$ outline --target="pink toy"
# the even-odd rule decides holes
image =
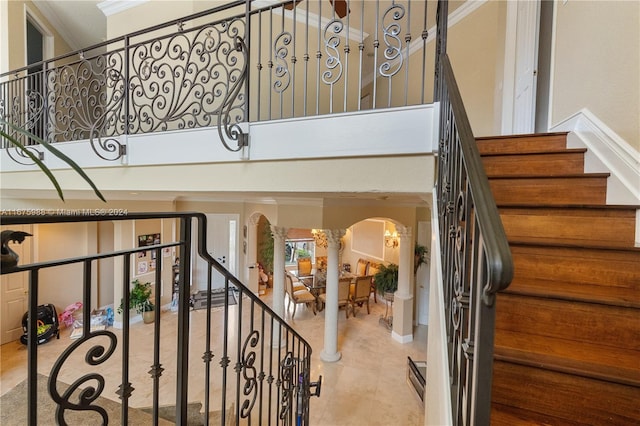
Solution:
[[[65,326],[69,327],[73,324],[74,320],[73,313],[82,308],[82,302],[76,302],[66,307],[64,311],[59,315],[60,323],[64,324]]]

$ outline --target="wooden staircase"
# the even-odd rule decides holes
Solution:
[[[640,425],[640,248],[634,247],[636,206],[605,206],[607,174],[587,174],[583,173],[584,149],[566,149],[566,133],[476,139],[513,254],[515,271],[512,285],[498,296],[497,305],[494,370],[492,388],[492,425]]]

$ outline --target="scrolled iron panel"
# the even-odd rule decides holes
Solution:
[[[118,50],[102,55],[58,67],[47,71],[47,116],[53,118],[47,121],[47,138],[51,142],[89,139],[93,150],[98,156],[108,161],[113,161],[121,158],[122,146],[117,137],[126,132],[124,106],[126,84],[124,76],[124,63],[122,50]]]
[[[281,32],[275,39],[273,44],[275,67],[274,75],[276,80],[273,84],[273,89],[276,93],[281,94],[290,86],[291,80],[287,59],[289,52],[288,46],[292,41],[292,35],[288,32]],[[294,58],[292,58],[292,62],[295,62]]]
[[[245,381],[242,391],[244,396],[247,397],[242,403],[240,414],[241,418],[248,418],[255,404],[257,397],[258,388],[256,368],[254,366],[257,355],[255,349],[260,342],[260,334],[257,330],[253,330],[247,337],[244,342],[241,355],[242,365],[242,374]],[[248,350],[250,348],[253,350]]]
[[[85,362],[92,366],[100,365],[109,359],[116,349],[117,341],[115,334],[110,331],[95,331],[83,336],[71,344],[56,361],[52,369],[48,384],[49,395],[57,403],[56,416],[57,424],[66,424],[64,417],[65,410],[84,411],[93,411],[99,414],[103,420],[103,424],[108,424],[108,415],[105,408],[92,404],[99,397],[104,389],[105,378],[96,372],[83,375],[76,380],[61,394],[58,390],[58,376],[66,361],[73,352],[86,342],[100,336],[108,337],[110,343],[108,349],[103,345],[97,345],[90,347],[85,356]],[[71,401],[72,395],[80,386],[84,387],[79,394],[77,404]],[[92,381],[97,381],[97,387],[86,385]]]
[[[229,75],[229,82],[233,85],[227,92],[222,103],[221,108],[217,115],[218,132],[221,142],[227,150],[234,152],[240,151],[243,147],[248,146],[248,134],[246,134],[238,124],[246,120],[246,100],[242,90],[247,77],[248,55],[247,47],[242,37],[237,36],[235,42],[235,51],[242,55],[242,68],[234,72]],[[231,56],[231,51],[229,55],[231,63],[236,64],[238,61],[236,56]],[[228,142],[236,142],[237,146],[233,149]]]
[[[293,408],[292,405],[294,388],[295,382],[294,369],[295,365],[292,351],[288,351],[280,364],[280,377],[278,381],[282,389],[280,401],[279,419],[286,422],[286,420],[290,414]]]
[[[384,13],[382,19],[382,27],[384,43],[385,43],[384,54],[386,61],[379,66],[379,71],[382,76],[391,77],[398,73],[402,68],[404,61],[402,54],[402,40],[400,36],[402,29],[399,22],[405,17],[405,7],[401,4],[393,4]]]
[[[340,44],[340,33],[342,33],[344,26],[343,21],[335,17],[324,26],[323,33],[324,49],[327,55],[327,57],[324,62],[326,69],[322,73],[322,81],[328,85],[332,85],[339,81],[343,73],[343,66],[341,61],[339,48]]]

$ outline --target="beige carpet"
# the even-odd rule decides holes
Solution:
[[[27,424],[28,407],[27,402],[27,384],[26,379],[0,398],[0,426],[22,426]],[[38,374],[37,389],[37,425],[56,425],[56,405],[49,395],[47,387],[48,377]],[[66,410],[65,419],[69,425],[97,425],[102,424],[102,417],[94,411],[78,411]],[[117,402],[99,396],[93,404],[104,408],[108,414],[109,424],[120,424],[121,412],[121,405]],[[153,423],[150,415],[140,410],[129,408],[129,425],[148,425]],[[59,393],[63,393],[69,386],[59,381],[58,386]],[[161,419],[159,424],[171,425],[173,422]],[[76,391],[70,401],[77,401],[77,395],[80,391]]]

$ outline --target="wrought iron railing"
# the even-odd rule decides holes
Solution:
[[[91,292],[96,284],[92,274],[101,260],[114,259],[121,263],[123,306],[129,306],[129,283],[134,273],[132,266],[142,250],[156,254],[151,258],[162,259],[164,250],[175,250],[180,257],[177,312],[161,314],[161,291],[155,291],[155,326],[146,325],[142,335],[134,333],[128,309],[123,311],[122,331],[107,328],[98,332],[84,326],[81,338],[70,342],[48,373],[48,395],[56,404],[55,423],[64,424],[65,416],[74,411],[84,412],[88,423],[91,414],[104,424],[113,421],[129,424],[131,401],[149,406],[156,425],[161,405],[174,405],[176,424],[187,424],[188,403],[199,401],[204,409],[204,424],[309,424],[309,397],[319,393],[320,383],[310,383],[310,362],[312,350],[306,341],[237,279],[206,252],[206,216],[198,213],[136,213],[125,215],[40,215],[35,211],[28,211],[35,215],[1,216],[0,221],[5,229],[22,225],[38,225],[32,238],[37,239],[46,232],[47,224],[114,221],[175,220],[179,229],[179,238],[147,246],[64,259],[56,259],[12,266],[4,263],[4,248],[2,274],[28,273],[28,324],[27,341],[28,413],[23,413],[29,425],[52,423],[55,418],[39,419],[37,407],[47,396],[38,394],[37,377],[43,370],[38,361],[39,350],[47,350],[46,344],[38,347],[36,323],[39,291],[54,284],[45,280],[47,272],[56,268],[75,266],[80,276],[68,276],[67,285],[82,284],[83,324],[90,324],[90,308],[96,305]],[[209,264],[206,288],[206,325],[195,330],[193,314],[190,310],[190,270],[192,247],[196,239],[192,237],[192,222],[197,222],[197,254]],[[212,311],[212,281],[216,274],[224,280],[224,306]],[[116,400],[121,404],[120,415],[108,412],[97,397]],[[79,397],[59,387],[60,382],[69,378],[74,377],[69,389],[83,388]],[[162,261],[155,263],[155,283],[161,283],[163,275]],[[146,359],[144,369],[149,369],[146,379],[139,372],[141,357]],[[149,343],[150,351],[144,352],[138,339]],[[209,413],[220,411],[215,420]],[[191,355],[197,350],[200,360]],[[167,336],[174,339],[169,345]],[[105,390],[116,390],[109,395]]]
[[[437,191],[442,271],[451,386],[452,417],[455,425],[490,425],[492,376],[495,323],[495,300],[497,292],[509,286],[513,276],[513,264],[507,238],[490,187],[446,51],[447,1],[440,1],[438,12],[438,38],[436,50],[440,55],[436,60],[436,100],[440,102],[441,112]]]
[[[425,87],[427,71],[428,2],[420,0],[381,0],[358,2],[346,0],[346,12],[338,9],[332,1],[266,1],[267,5],[257,8],[253,2],[241,0],[113,39],[88,48],[0,75],[0,116],[10,123],[28,130],[50,143],[88,139],[97,155],[106,160],[117,160],[127,153],[123,135],[213,126],[218,126],[220,140],[231,150],[239,150],[249,142],[239,123],[379,108],[421,104],[430,101],[431,87]],[[11,156],[19,162],[28,162],[18,151],[10,151]],[[25,144],[31,143],[21,135],[15,135]]]

